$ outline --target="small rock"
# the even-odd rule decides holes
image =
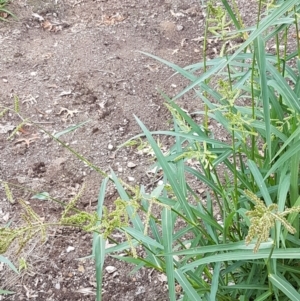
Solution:
[[[127,167],[132,168],[136,167],[136,164],[132,162],[128,162],[127,165]]]
[[[158,280],[161,282],[167,282],[167,276],[165,274],[161,274],[157,276]]]
[[[119,171],[120,173],[123,172],[123,168],[121,167],[119,167],[118,169],[118,173]]]
[[[86,272],[85,271],[84,266],[83,265],[79,265],[78,267],[78,271],[82,273]]]
[[[75,248],[71,246],[68,246],[66,250],[67,254],[68,253],[75,250]]]
[[[9,81],[5,78],[3,78],[3,82],[6,83]]]
[[[177,25],[176,27],[177,31],[181,31],[185,28],[181,25]]]
[[[115,272],[117,269],[116,267],[112,266],[107,266],[105,269],[107,273],[111,274]]]
[[[55,285],[55,289],[59,290],[60,288],[60,283],[56,283]]]
[[[111,144],[108,145],[108,150],[113,150],[114,146]]]
[[[135,180],[135,178],[130,176],[128,178],[129,183],[130,182],[134,182]]]
[[[7,222],[9,219],[9,212],[8,212],[2,217],[5,222]]]

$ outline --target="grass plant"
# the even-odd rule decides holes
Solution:
[[[108,176],[60,140],[60,136],[76,128],[68,129],[58,134],[54,138],[78,157],[105,177],[99,191],[97,213],[87,213],[76,209],[77,196],[68,204],[63,204],[64,210],[58,226],[77,226],[94,233],[92,256],[95,260],[97,284],[97,301],[101,299],[102,271],[106,255],[135,265],[134,271],[144,267],[154,269],[167,275],[169,299],[187,301],[278,300],[300,300],[300,250],[299,227],[300,198],[299,194],[300,128],[300,48],[298,38],[291,46],[287,43],[294,34],[298,37],[299,0],[273,1],[269,3],[258,2],[257,23],[247,29],[244,25],[235,1],[222,0],[222,7],[211,0],[207,6],[206,38],[213,33],[225,43],[232,38],[239,36],[245,41],[232,52],[224,46],[219,57],[182,68],[161,58],[146,54],[167,65],[191,83],[173,99],[163,95],[173,117],[173,130],[150,132],[139,118],[135,117],[143,132],[133,140],[145,135],[156,157],[156,166],[163,174],[163,180],[149,191],[143,186],[129,186],[117,177],[112,170]],[[192,113],[203,121],[198,122],[176,104],[176,100],[192,90],[204,109]],[[107,186],[110,181],[114,183],[119,195],[115,202],[115,208],[112,212],[105,208],[104,202]],[[161,135],[170,135],[176,140],[167,153],[162,151],[155,138]],[[220,133],[208,127],[209,123],[218,124],[222,135],[227,137],[226,141],[221,140]],[[114,240],[112,234],[116,231],[123,233],[125,240],[121,242]],[[199,187],[205,190],[205,195],[196,192]],[[36,218],[34,213],[26,206],[27,213]],[[271,53],[265,46],[275,44]],[[50,195],[39,194],[42,199]],[[120,251],[127,256],[119,256]]]
[[[168,275],[169,300],[300,300],[299,286],[300,282],[298,267],[300,263],[299,217],[300,205],[299,189],[300,77],[300,53],[299,40],[295,38],[293,51],[288,51],[288,42],[291,36],[298,36],[298,21],[300,5],[298,0],[276,1],[268,4],[258,1],[257,25],[245,29],[235,2],[223,1],[222,7],[211,1],[207,6],[207,23],[206,38],[211,32],[224,42],[239,35],[245,40],[233,53],[227,53],[224,46],[219,57],[182,68],[153,55],[147,55],[167,65],[191,83],[172,100],[165,97],[174,121],[174,131],[159,131],[150,133],[140,119],[136,119],[153,150],[157,160],[157,167],[164,172],[163,183],[149,193],[141,186],[133,196],[124,190],[122,183],[114,176],[112,178],[119,192],[121,199],[127,201],[127,214],[130,221],[129,226],[117,228],[131,237],[131,241],[106,250],[106,254],[142,246],[146,256],[139,256],[137,250],[130,256],[116,258],[135,264],[137,269],[143,267],[153,268]],[[193,112],[193,116],[199,115],[203,121],[200,125],[176,104],[176,100],[193,89],[200,102],[204,104],[203,111]],[[176,139],[166,156],[154,140],[154,135],[169,135]],[[218,123],[229,142],[223,142],[212,129],[207,127],[209,122]],[[191,175],[206,191],[205,197],[198,194],[195,184],[190,183]],[[140,215],[132,204],[132,199],[139,197]],[[272,43],[276,45],[272,54],[267,49]],[[174,286],[179,285],[182,289],[179,295]],[[204,59],[207,51],[204,46]],[[228,28],[234,25],[236,30]]]

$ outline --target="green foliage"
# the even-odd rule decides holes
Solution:
[[[300,57],[299,42],[297,51],[288,53],[287,44],[279,45],[280,41],[286,41],[295,27],[300,9],[299,1],[294,0],[273,2],[274,5],[259,3],[258,26],[245,29],[234,1],[230,4],[223,0],[224,8],[212,2],[208,3],[207,36],[210,32],[225,41],[239,35],[246,41],[231,55],[223,47],[220,57],[182,68],[152,55],[148,55],[169,66],[192,83],[171,100],[166,97],[167,106],[173,116],[174,130],[150,133],[141,121],[136,119],[152,148],[157,160],[157,167],[164,171],[163,185],[154,188],[156,200],[166,207],[162,210],[153,210],[145,221],[135,209],[128,212],[131,227],[117,227],[132,237],[130,242],[108,249],[107,253],[127,250],[131,244],[140,245],[147,254],[143,258],[130,256],[117,258],[137,265],[137,269],[143,266],[148,266],[164,272],[168,276],[169,300],[194,300],[300,300],[298,271],[300,246],[299,233],[299,150],[299,127]],[[192,89],[204,106],[204,110],[192,114],[200,116],[204,124],[198,124],[176,104],[176,100]],[[175,138],[175,144],[167,151],[157,144],[153,135],[169,135]],[[217,140],[218,133],[206,125],[211,121],[217,122],[227,137],[227,143]],[[151,193],[142,193],[140,203],[144,212],[151,206],[149,201]],[[266,46],[274,37],[277,42],[275,53],[266,53]],[[124,192],[120,180],[112,178],[121,196]],[[207,192],[205,197],[196,193],[199,185]],[[183,288],[180,296],[176,295],[175,283]],[[127,194],[122,199],[130,204],[131,196]],[[198,184],[193,184],[187,174],[192,175]],[[234,24],[237,30],[232,30]]]
[[[68,129],[53,138],[105,177],[99,192],[97,213],[89,213],[76,209],[76,203],[81,193],[64,206],[61,218],[55,225],[78,227],[94,234],[92,255],[95,259],[97,288],[97,301],[101,299],[102,271],[106,254],[136,266],[134,271],[146,266],[167,275],[170,300],[221,300],[300,300],[299,283],[300,248],[299,229],[300,194],[299,187],[300,145],[299,141],[300,127],[300,43],[296,40],[297,48],[292,52],[288,52],[287,42],[292,30],[298,31],[299,0],[275,1],[268,3],[258,2],[257,26],[245,28],[235,2],[222,0],[222,8],[213,1],[208,2],[206,38],[213,34],[225,41],[241,35],[245,41],[232,54],[223,47],[219,57],[182,68],[174,64],[149,54],[153,58],[165,64],[190,81],[189,85],[171,100],[165,96],[166,105],[173,117],[173,130],[149,132],[140,119],[136,119],[148,142],[143,142],[138,135],[128,142],[126,146],[137,146],[155,157],[157,170],[163,170],[163,180],[149,191],[144,187],[129,187],[112,172],[108,176],[57,138],[73,129]],[[0,253],[6,251],[13,241],[18,240],[20,248],[34,235],[39,234],[44,237],[48,226],[53,224],[42,221],[30,207],[21,202],[25,212],[24,219],[26,225],[16,229],[0,228]],[[176,100],[192,89],[204,109],[193,113],[203,121],[199,124],[176,104]],[[119,194],[115,201],[115,208],[111,211],[104,207],[104,200],[109,180],[113,182]],[[167,151],[158,142],[156,135],[168,135],[174,138],[174,144]],[[217,123],[227,141],[221,141],[220,132],[208,127],[209,122]],[[275,53],[266,53],[266,45],[276,40]],[[117,241],[111,237],[115,231],[123,233],[124,240]],[[205,195],[198,193],[199,187],[205,191]],[[113,243],[106,248],[106,241]],[[117,256],[121,252],[127,256]],[[176,287],[183,288],[179,293]]]

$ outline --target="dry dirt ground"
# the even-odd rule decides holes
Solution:
[[[205,19],[201,1],[185,0],[178,1],[166,0],[110,0],[106,1],[80,0],[14,0],[8,8],[18,16],[18,21],[0,24],[0,106],[13,109],[15,100],[19,99],[19,115],[9,111],[0,120],[0,179],[9,182],[16,203],[12,203],[7,200],[3,187],[0,188],[0,222],[2,226],[11,221],[12,226],[20,224],[20,199],[27,201],[44,220],[54,220],[60,217],[61,207],[51,202],[30,199],[34,193],[45,191],[55,198],[66,202],[72,198],[85,182],[85,191],[77,205],[91,212],[96,209],[98,191],[103,178],[50,138],[40,129],[31,125],[31,121],[53,134],[79,122],[90,120],[87,124],[74,132],[65,135],[61,139],[104,171],[112,169],[122,178],[133,183],[148,185],[152,180],[146,172],[152,161],[146,156],[139,154],[136,149],[124,148],[116,152],[116,147],[135,135],[141,132],[133,116],[137,115],[150,130],[167,128],[170,115],[163,105],[164,101],[157,88],[161,89],[171,96],[179,92],[187,83],[177,76],[170,78],[172,70],[137,51],[145,51],[184,66],[201,60],[203,31]],[[37,241],[31,242],[20,255],[26,260],[27,267],[18,275],[9,272],[4,265],[0,265],[0,288],[15,291],[14,295],[0,297],[0,300],[95,300],[95,275],[92,259],[77,260],[91,254],[91,235],[69,229],[50,229],[46,242],[41,244]],[[104,265],[115,267],[114,273],[104,272],[103,300],[168,300],[165,279],[153,271],[142,270],[135,274],[130,274],[132,267],[108,257]],[[187,110],[192,111],[196,105],[189,96],[182,98],[180,104]],[[12,139],[7,139],[19,123],[27,118],[25,124]],[[113,189],[106,195],[105,204],[110,207],[115,197]],[[213,41],[207,53],[212,56],[217,52],[219,45]],[[6,256],[18,266],[17,258],[9,251]],[[241,2],[246,12],[250,1]],[[162,143],[169,144],[166,138]]]

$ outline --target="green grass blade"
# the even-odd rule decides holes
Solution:
[[[19,274],[18,270],[17,269],[10,260],[5,257],[1,255],[0,256],[0,262],[2,262],[8,265],[12,271],[13,270],[15,273]]]
[[[140,245],[140,242],[136,241],[137,240],[132,240],[130,243],[127,241],[124,242],[108,248],[105,250],[107,255],[108,254],[119,252],[123,252],[125,250],[130,250],[132,246],[133,247],[138,247],[136,246]]]
[[[181,270],[177,269],[176,268],[174,272],[176,279],[183,289],[183,290],[188,298],[187,300],[192,301],[202,301],[202,299],[199,295],[186,278],[184,274]]]
[[[243,261],[259,259],[265,259],[269,258],[271,251],[271,258],[277,259],[281,258],[282,259],[300,259],[300,249],[298,248],[277,249],[272,252],[273,249],[271,248],[269,249],[261,249],[256,253],[253,252],[253,250],[235,251],[226,253],[216,254],[209,256],[203,258],[190,263],[181,268],[182,272],[186,272],[204,264],[208,264],[213,262],[236,261]]]
[[[284,166],[282,170],[281,170],[279,182],[278,195],[278,199],[277,203],[279,212],[283,212],[285,209],[286,205],[286,201],[288,197],[288,194],[290,186],[290,175],[288,172],[288,166]],[[281,222],[277,222],[276,225],[276,246],[279,246],[280,240],[280,236],[281,238],[282,236],[282,242],[284,248],[285,246],[285,236],[284,238],[281,230],[282,226]]]
[[[55,137],[53,138],[58,138],[63,135],[66,134],[67,134],[81,127],[87,123],[91,121],[89,120],[82,122],[73,126],[68,127],[68,128],[53,135]]]
[[[291,301],[299,301],[300,299],[300,295],[292,285],[282,276],[278,277],[280,276],[274,274],[270,274],[269,276],[269,280],[270,280],[272,284],[285,294]]]
[[[255,299],[254,301],[263,301],[268,299],[272,294],[272,292],[268,291],[264,293]]]
[[[98,196],[97,213],[99,221],[98,220],[97,225],[99,225],[102,217],[103,202],[104,202],[106,188],[109,180],[109,176],[102,181]],[[94,257],[96,251],[96,247],[98,247],[99,241],[98,243],[99,237],[98,239],[99,234],[95,232],[94,232],[93,236],[93,240],[92,253]]]
[[[148,236],[145,235],[141,232],[136,229],[128,227],[122,227],[121,229],[132,236],[134,238],[139,241],[144,242],[142,243],[157,248],[158,248],[162,250],[165,248],[159,243]]]
[[[223,244],[204,246],[187,249],[179,251],[173,252],[172,255],[204,255],[209,253],[224,252],[232,251],[237,250],[253,250],[253,249],[255,245],[254,243],[250,243],[247,247],[244,241],[239,241],[239,242]],[[270,249],[273,245],[273,240],[270,239],[268,242],[263,242],[260,247],[260,249]]]
[[[266,139],[269,158],[271,158],[271,133],[270,126],[271,122],[270,117],[270,112],[269,97],[268,92],[269,90],[267,85],[266,62],[265,48],[265,44],[261,36],[258,36],[256,40],[255,41],[255,53],[257,60],[257,64],[259,72],[259,76],[261,92],[262,101],[263,103],[264,119],[266,134]]]
[[[228,2],[227,0],[221,0],[228,14],[229,14],[230,20],[232,20],[234,24],[237,29],[241,29],[241,25],[243,24],[240,24],[236,17],[236,14],[232,11],[231,7]]]
[[[265,202],[267,206],[271,205],[273,203],[271,199],[270,195],[267,188],[262,176],[257,166],[254,161],[250,160],[248,160],[248,165],[251,172],[260,191]]]
[[[96,286],[97,284],[96,291],[96,301],[101,301],[102,299],[102,284],[103,272],[103,268],[105,257],[105,240],[102,235],[98,235],[96,239],[95,240],[95,254],[96,274]]]
[[[169,209],[165,208],[164,207],[162,214],[162,231],[164,250],[165,253],[171,253],[172,251],[173,237],[173,230],[172,213]],[[168,281],[168,286],[169,298],[171,301],[175,301],[176,300],[175,287],[175,276],[174,271],[173,256],[171,255],[165,255],[166,269],[166,273]]]
[[[103,205],[105,197],[105,193],[106,189],[109,179],[109,177],[106,177],[102,182],[99,192],[98,197],[97,210],[98,218],[101,219],[102,217],[102,213]]]
[[[141,51],[139,52],[154,59],[161,62],[162,63],[170,67],[176,71],[183,76],[192,81],[196,80],[197,77],[190,72],[188,71],[184,68],[182,68],[175,64],[163,59],[159,57],[145,52]]]
[[[5,295],[3,294],[7,295],[11,294],[15,294],[16,293],[11,291],[5,290],[0,289],[0,295]]]
[[[217,262],[214,268],[212,281],[211,286],[211,287],[210,296],[209,294],[210,301],[214,301],[216,300],[217,290],[218,292],[219,280],[220,270],[221,266],[221,262]]]

